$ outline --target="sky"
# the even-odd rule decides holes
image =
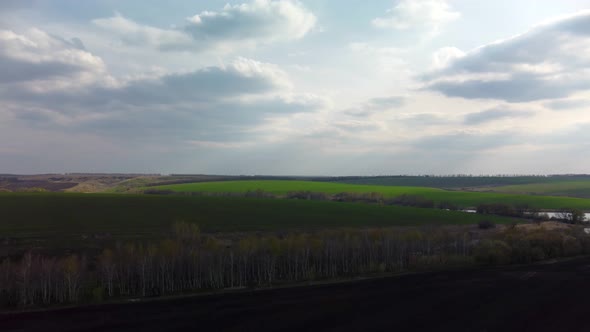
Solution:
[[[257,175],[529,174],[590,173],[590,22],[590,1],[565,0],[447,0],[306,0],[170,1],[142,0],[1,0],[0,5],[0,173],[126,172]]]

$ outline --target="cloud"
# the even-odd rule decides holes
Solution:
[[[466,115],[464,119],[464,123],[469,125],[473,125],[482,124],[503,119],[519,118],[531,116],[531,112],[527,111],[504,108],[499,107],[479,112],[471,113]]]
[[[0,1],[0,7],[3,11],[7,10],[5,11],[16,9],[30,8],[38,1],[36,0],[2,0],[4,1]]]
[[[92,20],[94,24],[118,36],[121,42],[125,45],[155,48],[164,51],[203,51],[212,49],[230,51],[237,46],[254,46],[267,43],[300,39],[310,32],[316,23],[316,17],[298,1],[284,0],[273,1],[267,0],[257,0],[249,4],[232,5],[226,4],[221,11],[204,11],[187,19],[188,23],[177,29],[163,29],[140,24],[126,18],[119,14],[113,17]]]
[[[590,50],[590,11],[585,11],[576,14],[554,20],[537,26],[522,34],[482,46],[463,54],[460,50],[446,48],[438,52],[440,60],[433,65],[438,68],[422,76],[426,89],[440,92],[447,96],[471,99],[495,99],[513,102],[526,102],[545,99],[565,98],[577,91],[590,89],[590,59],[586,55]]]
[[[355,54],[361,56],[360,61],[369,62],[374,69],[381,73],[385,72],[389,73],[391,72],[400,73],[407,70],[407,63],[403,58],[404,53],[407,52],[404,49],[392,47],[378,47],[362,42],[349,43],[349,49]]]
[[[397,118],[396,121],[401,122],[412,127],[421,128],[429,126],[434,126],[449,125],[454,121],[445,114],[429,113],[420,113],[418,114],[408,115]]]
[[[201,49],[207,47],[204,45],[199,45],[187,34],[180,30],[167,30],[140,24],[126,18],[118,13],[115,17],[96,19],[92,21],[95,25],[117,36],[124,45],[139,47],[149,47],[158,49],[171,51],[172,50]]]
[[[460,13],[452,10],[447,1],[441,0],[400,0],[393,8],[389,9],[384,17],[375,18],[372,22],[373,26],[380,28],[387,28],[399,30],[405,30],[412,29],[425,30],[431,33],[436,34],[440,29],[444,25],[459,18],[461,15]]]
[[[36,89],[27,89],[20,86],[7,86],[0,90],[0,97],[24,104],[53,105],[60,105],[61,113],[73,109],[83,110],[87,108],[98,110],[117,108],[122,106],[151,106],[190,103],[204,103],[214,100],[229,99],[247,95],[254,95],[270,93],[290,88],[290,82],[285,74],[278,66],[240,57],[224,67],[208,67],[192,71],[165,73],[151,77],[145,77],[128,80],[117,80],[108,85],[102,84],[95,84],[83,86],[76,89],[64,89],[48,91],[40,91]]]
[[[8,30],[0,30],[0,84],[14,84],[26,82],[30,82],[29,88],[42,89],[49,89],[62,86],[77,86],[95,81],[99,76],[104,75],[106,69],[102,59],[84,50],[83,42],[76,38],[70,41],[50,35],[38,29],[32,28],[22,33],[18,33]]]
[[[406,98],[401,96],[391,96],[389,97],[383,97],[373,98],[369,100],[367,104],[370,108],[375,109],[384,109],[397,108],[402,106],[406,103]]]
[[[509,133],[489,133],[467,132],[452,133],[439,135],[428,136],[420,138],[414,141],[412,145],[416,148],[423,150],[450,151],[456,151],[472,153],[477,153],[500,147],[518,143],[517,135]]]
[[[548,102],[543,105],[554,110],[558,110],[573,109],[586,107],[590,106],[590,100],[584,99],[564,99],[560,100],[557,100]]]
[[[446,67],[455,60],[465,56],[465,53],[459,49],[454,47],[444,47],[434,52],[432,62],[433,69],[441,69]]]
[[[378,97],[372,98],[362,103],[355,107],[350,108],[343,111],[344,114],[356,116],[368,116],[378,112],[385,111],[402,107],[406,104],[407,98],[402,96],[391,96],[387,97]]]
[[[239,57],[227,65],[213,66],[182,72],[163,72],[124,79],[112,77],[100,58],[84,50],[82,41],[77,39],[69,41],[34,29],[22,35],[7,31],[0,31],[0,67],[12,74],[0,77],[0,101],[3,105],[0,114],[3,120],[31,129],[67,133],[75,137],[82,133],[96,135],[128,143],[143,141],[147,144],[181,144],[192,141],[203,142],[241,140],[250,140],[260,136],[256,128],[272,118],[314,111],[326,107],[326,99],[313,94],[304,94],[294,91],[288,75],[276,65]],[[52,84],[59,81],[70,82],[66,85]],[[10,72],[12,66],[23,70]],[[82,80],[91,75],[92,80]]]
[[[127,82],[121,87],[104,90],[104,93],[110,94],[110,100],[116,100],[137,105],[150,104],[164,104],[213,100],[221,98],[229,98],[236,95],[265,93],[274,90],[288,87],[290,83],[282,70],[275,65],[239,57],[229,65],[225,67],[209,67],[190,72],[166,74],[152,79],[140,79]]]
[[[265,135],[258,131],[257,127],[265,123],[269,118],[285,116],[296,113],[312,112],[317,110],[318,105],[312,105],[279,97],[273,97],[246,102],[240,100],[228,101],[214,101],[183,104],[170,103],[157,107],[138,107],[131,105],[122,105],[98,116],[88,118],[80,117],[73,125],[68,123],[65,129],[74,132],[82,131],[94,133],[114,138],[123,138],[130,141],[139,140],[173,144],[183,144],[190,141],[217,142],[223,143],[244,142],[260,139]],[[48,124],[44,120],[43,125]]]

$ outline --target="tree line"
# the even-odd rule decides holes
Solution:
[[[221,238],[201,233],[196,225],[182,222],[175,224],[171,236],[156,243],[120,243],[111,248],[105,248],[98,256],[71,255],[60,257],[26,254],[18,260],[5,259],[0,265],[0,307],[26,307],[98,301],[110,298],[157,296],[187,292],[242,287],[260,287],[283,283],[342,278],[378,273],[389,273],[479,263],[489,264],[519,262],[528,262],[536,260],[590,252],[590,241],[580,232],[560,232],[550,231],[524,232],[515,227],[491,232],[482,238],[479,233],[461,229],[432,228],[428,229],[405,229],[328,230],[319,232],[254,235],[245,235],[234,238]]]

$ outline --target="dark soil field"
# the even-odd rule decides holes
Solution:
[[[590,258],[579,258],[572,260],[533,265],[445,272],[436,272],[332,284],[257,291],[240,291],[234,293],[132,303],[112,304],[16,314],[0,315],[0,331],[186,331],[190,330],[211,331],[534,331],[590,331],[590,288],[587,284],[590,274]]]

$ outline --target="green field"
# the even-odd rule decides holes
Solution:
[[[450,191],[436,188],[420,187],[381,186],[373,185],[357,185],[329,182],[299,181],[272,181],[263,181],[234,181],[212,182],[190,183],[151,187],[149,189],[171,190],[178,192],[209,192],[213,193],[234,192],[244,192],[259,189],[280,195],[293,191],[305,190],[330,194],[345,192],[365,193],[374,192],[380,193],[387,197],[393,197],[405,194],[419,195],[437,202],[448,201],[465,208],[474,207],[482,203],[528,204],[533,207],[544,209],[576,208],[584,210],[590,210],[590,199],[575,198],[567,197],[537,196],[518,194],[513,194],[474,192]]]
[[[547,183],[539,183],[519,185],[502,186],[490,188],[485,188],[485,190],[506,193],[520,193],[524,194],[547,195],[581,197],[590,198],[590,181],[561,181],[563,182]]]
[[[541,176],[458,176],[385,176],[363,177],[343,177],[330,179],[329,181],[352,184],[377,185],[400,186],[413,186],[443,188],[457,188],[490,187],[529,184],[567,182],[590,181],[590,176],[586,175],[563,175]]]
[[[158,189],[171,190],[179,192],[211,192],[215,193],[232,192],[245,192],[249,190],[261,189],[268,192],[276,194],[286,194],[292,191],[306,191],[321,192],[331,194],[346,192],[366,193],[367,192],[378,192],[391,197],[400,195],[406,193],[421,194],[419,195],[437,192],[447,192],[441,189],[421,187],[384,186],[364,185],[354,185],[330,182],[305,181],[289,180],[242,180],[238,181],[227,181],[207,182],[189,183],[159,186],[149,187],[149,189]]]
[[[178,220],[196,223],[205,231],[266,231],[298,229],[318,229],[334,227],[410,226],[423,225],[473,224],[485,219],[500,223],[508,223],[511,219],[440,210],[350,203],[292,200],[215,197],[197,197],[111,194],[50,194],[2,193],[0,197],[0,208],[2,219],[0,226],[0,238],[28,237],[41,238],[53,237],[63,239],[104,232],[123,237],[142,236],[148,234],[161,234],[170,230],[172,224]]]

